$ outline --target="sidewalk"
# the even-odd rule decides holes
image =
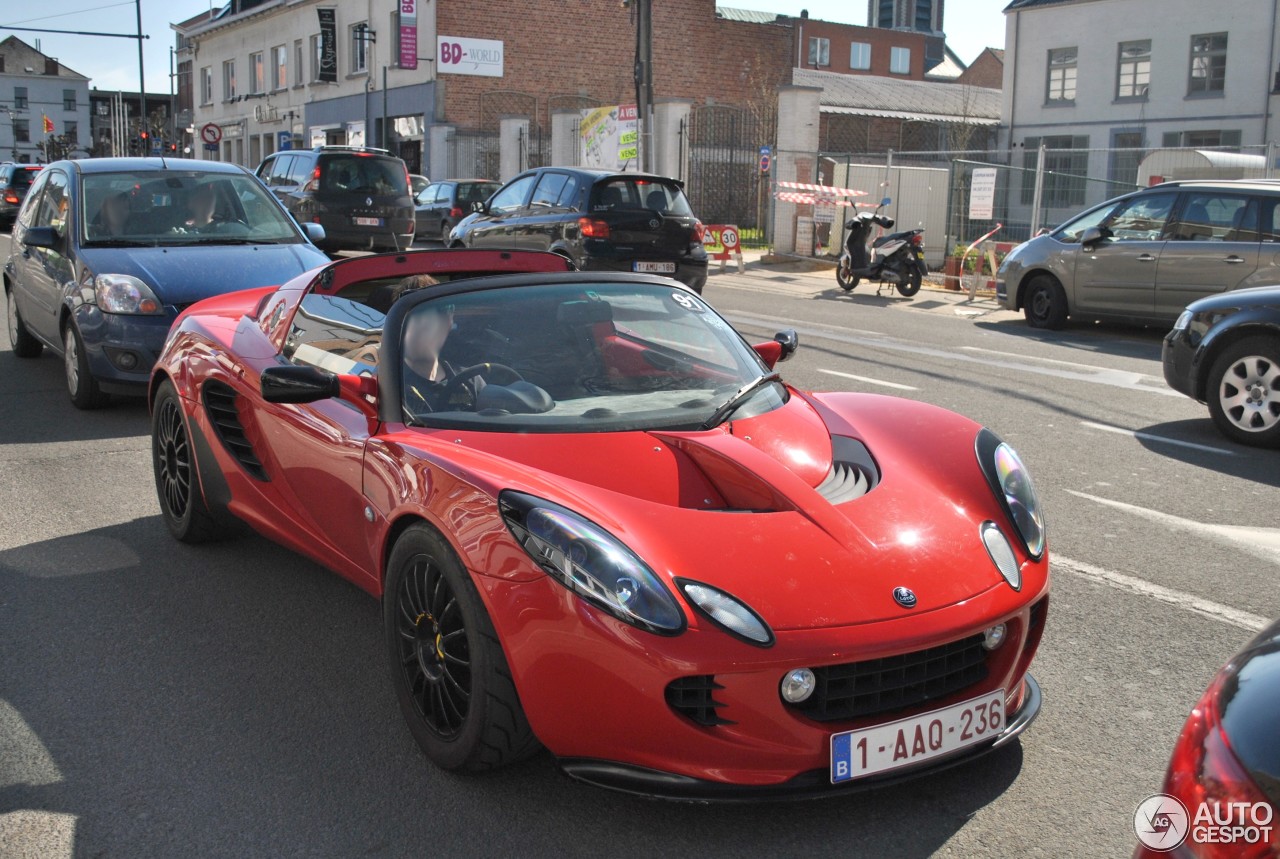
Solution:
[[[849,297],[854,300],[876,299],[879,282],[863,281],[851,292],[844,292],[835,281],[834,261],[801,257],[772,256],[765,250],[743,251],[744,270],[739,274],[736,261],[728,261],[721,273],[719,261],[711,260],[709,271],[708,286],[787,294],[794,297],[825,298]],[[928,274],[919,293],[910,298],[902,297],[891,284],[880,288],[878,297],[897,307],[946,313],[969,317],[988,317],[996,313],[1017,317],[1016,313],[1004,310],[995,300],[994,291],[978,290],[973,301],[969,300],[967,291],[946,288],[942,273]]]

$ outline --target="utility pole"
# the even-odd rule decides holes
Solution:
[[[653,172],[652,140],[652,113],[653,93],[652,70],[652,0],[636,0],[637,41],[635,65],[635,78],[640,145],[640,169],[645,172]]]
[[[143,36],[141,12],[141,0],[135,0],[138,54],[140,85],[140,118],[142,130],[149,131],[149,118],[146,103],[145,81],[143,51]],[[144,151],[143,155],[149,154]]]

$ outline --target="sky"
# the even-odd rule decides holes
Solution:
[[[32,45],[39,38],[43,52],[91,79],[91,88],[137,90],[139,79],[136,40],[127,39],[4,30],[4,26],[39,27],[112,33],[136,33],[135,0],[46,0],[30,6],[17,0],[0,2],[0,38],[15,35]],[[175,40],[170,24],[209,10],[210,0],[140,0],[143,33],[148,36],[143,49],[148,92],[169,93],[169,51]],[[971,61],[986,47],[1003,47],[1004,25],[1002,10],[1009,0],[946,0],[944,24],[950,46],[966,63]],[[866,25],[866,4],[863,0],[721,0],[723,5],[797,16],[806,8],[812,18],[843,23]],[[217,0],[216,6],[224,5],[225,0]]]

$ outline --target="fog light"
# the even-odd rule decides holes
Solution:
[[[790,703],[800,703],[808,699],[812,694],[816,685],[816,678],[813,672],[807,668],[801,668],[790,671],[783,679],[781,685],[781,692],[783,699]]]
[[[1005,624],[1001,623],[994,626],[984,631],[983,647],[989,651],[994,650],[1001,646],[1005,639],[1007,631]]]

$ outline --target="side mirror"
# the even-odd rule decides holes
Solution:
[[[260,388],[264,400],[273,403],[295,404],[310,403],[338,396],[341,391],[339,377],[332,372],[305,365],[268,367],[260,375]]]
[[[887,196],[882,198],[880,202],[880,206],[889,206],[892,202],[892,198]]]
[[[61,246],[61,238],[52,227],[43,226],[30,228],[25,232],[23,240],[26,247],[56,250]]]
[[[775,334],[774,339],[781,347],[781,353],[778,359],[781,363],[788,360],[794,355],[798,348],[799,344],[799,337],[797,332],[793,329],[786,329]]]
[[[1095,245],[1103,241],[1108,236],[1110,231],[1104,231],[1104,228],[1098,227],[1089,227],[1084,230],[1081,236],[1081,243],[1082,247],[1087,247]]]
[[[326,232],[321,224],[310,222],[306,222],[301,225],[306,236],[314,244],[319,244],[325,241],[326,237]]]

